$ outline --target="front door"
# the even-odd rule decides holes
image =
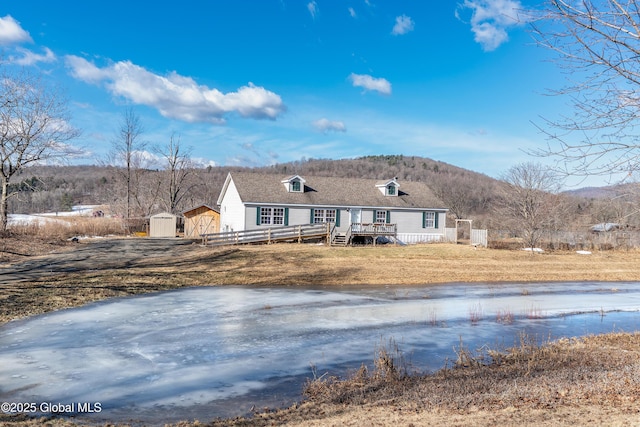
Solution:
[[[349,211],[350,217],[350,224],[352,228],[352,231],[360,231],[356,229],[354,229],[354,224],[358,224],[355,228],[359,228],[362,221],[362,209],[353,209],[353,208]]]

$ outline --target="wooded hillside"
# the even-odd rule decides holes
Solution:
[[[291,174],[384,179],[396,177],[400,180],[420,181],[428,184],[450,209],[450,221],[456,218],[473,219],[476,227],[505,229],[510,221],[502,216],[497,208],[508,195],[503,182],[482,174],[423,157],[396,155],[381,155],[341,160],[311,159],[258,168],[220,167],[209,167],[201,169],[190,169],[181,185],[179,201],[176,211],[180,212],[202,203],[214,206],[227,173],[234,170],[246,170],[283,175]],[[83,204],[109,205],[113,214],[122,214],[124,194],[117,168],[101,166],[39,166],[25,169],[10,186],[19,193],[10,200],[9,213],[27,213],[70,210],[72,205]],[[634,185],[581,193],[575,192],[559,195],[558,199],[564,205],[553,222],[561,229],[574,230],[587,228],[592,224],[603,222],[619,222],[635,227],[639,222]],[[140,170],[137,176],[137,187],[134,195],[136,216],[145,216],[168,209],[168,178],[165,170]]]

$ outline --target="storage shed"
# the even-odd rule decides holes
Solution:
[[[176,237],[177,231],[177,216],[173,214],[167,212],[163,212],[151,216],[150,219],[149,233],[149,237],[155,238],[164,237]]]
[[[207,205],[201,205],[183,212],[184,220],[184,238],[199,239],[202,234],[220,233],[220,214],[218,210]]]

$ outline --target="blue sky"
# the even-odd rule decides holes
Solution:
[[[166,1],[148,2],[112,0],[108,2],[23,0],[3,4],[0,10],[0,42],[6,63],[39,70],[66,89],[74,125],[84,133],[75,143],[86,151],[86,157],[78,162],[91,163],[108,152],[126,108],[133,107],[145,129],[144,140],[163,146],[175,132],[201,164],[258,166],[307,158],[340,158],[382,154],[399,154],[429,157],[496,177],[518,162],[533,160],[522,151],[542,146],[546,139],[531,122],[542,123],[540,116],[553,118],[563,110],[563,100],[544,93],[563,84],[563,76],[546,50],[535,45],[528,31],[524,10],[539,7],[539,1],[511,0],[411,1],[356,0]]]

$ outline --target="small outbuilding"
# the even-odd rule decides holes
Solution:
[[[220,215],[219,210],[204,204],[190,209],[183,212],[184,220],[184,237],[192,239],[200,239],[202,234],[211,234],[220,232]]]
[[[177,221],[178,217],[175,215],[167,212],[163,212],[150,216],[149,233],[149,237],[158,238],[176,237],[177,233]]]

